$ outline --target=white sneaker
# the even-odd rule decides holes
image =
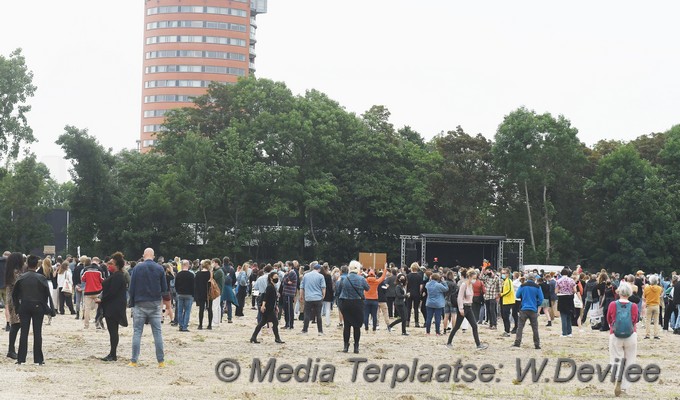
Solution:
[[[567,337],[572,337],[572,334],[568,334]]]

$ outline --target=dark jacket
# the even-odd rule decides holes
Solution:
[[[5,288],[5,284],[6,264],[6,257],[0,257],[0,289],[4,289]],[[4,303],[4,299],[2,299],[3,301]]]
[[[323,301],[330,302],[332,302],[334,298],[334,294],[332,278],[330,274],[324,274],[324,278],[326,286],[325,297],[324,295]]]
[[[121,326],[126,327],[128,324],[126,313],[126,293],[127,285],[125,275],[121,270],[114,273],[102,283],[102,290],[101,305],[103,309],[104,316],[108,319],[112,319],[118,322]]]
[[[217,284],[221,291],[223,287],[225,279],[225,273],[222,267],[218,268],[213,271],[213,277]]]
[[[420,287],[423,283],[423,278],[421,274],[417,272],[410,272],[407,276],[407,292],[410,293],[411,299],[418,299],[421,297],[420,294],[421,292]]]
[[[160,302],[162,299],[162,293],[167,292],[168,290],[164,269],[157,263],[152,260],[146,260],[136,265],[132,272],[129,290],[129,296],[130,306],[134,307],[137,302]]]
[[[78,263],[75,267],[73,271],[73,278],[72,276],[73,284],[74,286],[82,284],[81,283],[81,277],[84,270],[84,265],[80,263]]]
[[[679,281],[674,285],[673,298],[673,304],[676,305],[680,305],[680,281]]]
[[[406,291],[405,287],[397,284],[395,288],[395,305],[400,306],[405,306]]]
[[[395,298],[396,296],[397,276],[393,275],[391,276],[386,278],[384,285],[388,286],[385,294],[387,298]]]
[[[263,300],[265,303],[265,312],[261,314],[264,319],[270,322],[276,320],[275,307],[277,303],[277,292],[275,286],[269,283],[264,294]]]
[[[202,270],[197,272],[195,277],[194,284],[194,298],[196,302],[200,304],[208,302],[208,284],[210,277],[210,272]]]
[[[194,274],[188,270],[184,271],[184,270],[178,273],[175,278],[175,290],[178,295],[194,295]]]
[[[47,278],[43,274],[32,271],[27,271],[18,278],[14,285],[12,293],[12,299],[18,313],[28,313],[32,314],[36,308],[45,314],[50,315],[55,315],[54,306],[51,300],[50,291]]]

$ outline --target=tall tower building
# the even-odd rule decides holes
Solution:
[[[165,114],[169,109],[191,106],[193,98],[204,94],[211,82],[231,83],[254,72],[256,20],[256,15],[267,11],[267,0],[145,0],[143,78],[141,132],[138,148],[142,152],[147,152],[155,145],[156,135],[161,129]]]

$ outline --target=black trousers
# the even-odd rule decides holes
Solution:
[[[592,301],[586,301],[584,305],[583,312],[583,314],[581,318],[581,324],[585,323],[589,311],[592,305]]]
[[[18,362],[22,363],[26,362],[28,343],[28,336],[31,323],[33,324],[33,334],[34,338],[33,349],[33,357],[34,363],[40,363],[44,362],[44,358],[42,350],[42,326],[45,313],[44,308],[40,305],[35,305],[31,307],[24,307],[29,310],[22,310],[19,315],[21,322],[21,327],[18,356]]]
[[[669,302],[666,306],[664,314],[663,329],[668,331],[669,327],[669,323],[671,318],[671,316],[674,312],[676,315],[676,319],[678,318],[677,311],[677,306],[675,305],[671,302]],[[670,328],[673,329],[673,327]]]
[[[237,299],[238,305],[236,308],[235,315],[238,316],[244,316],[243,311],[245,305],[245,301],[247,293],[247,286],[237,286],[238,288],[237,295]]]
[[[504,332],[506,333],[510,333],[511,328],[510,327],[510,316],[512,312],[512,310],[514,306],[513,304],[503,304],[501,307],[501,316],[503,321],[504,327]]]
[[[406,302],[407,316],[407,323],[410,322],[411,318],[411,310],[413,310],[414,316],[414,320],[416,324],[419,324],[419,313],[418,311],[420,303],[420,298],[418,297],[409,297]]]
[[[478,333],[478,328],[475,316],[474,315],[471,306],[465,305],[464,308],[464,315],[462,316],[459,314],[454,327],[449,335],[448,339],[447,344],[451,344],[454,337],[456,333],[460,328],[463,322],[464,318],[468,320],[472,330],[474,339],[478,347],[480,345],[480,341]]]
[[[393,318],[395,315],[396,311],[394,301],[395,303],[395,298],[393,297],[387,297],[387,302],[388,314],[389,318]]]
[[[59,311],[60,315],[65,313],[64,304],[69,308],[71,314],[75,314],[75,312],[72,301],[72,296],[70,293],[66,294],[62,292],[62,288],[58,288],[59,297],[58,295],[59,303]]]
[[[521,301],[516,301],[512,309],[512,315],[514,323],[513,331],[514,330],[516,331],[518,324],[519,317],[519,313],[521,306]]]
[[[212,325],[213,316],[212,305],[212,300],[208,301],[203,301],[199,303],[199,327],[203,327],[203,322],[204,312],[207,306],[208,316],[208,326],[211,327]]]
[[[350,329],[352,329],[352,327],[349,323],[345,323],[343,327],[343,339],[344,343],[349,344],[350,336]],[[354,343],[357,347],[360,341],[361,333],[361,327],[354,327],[353,329],[353,333]]]
[[[317,322],[317,328],[319,333],[323,333],[323,327],[321,314],[323,301],[321,300],[317,301],[305,301],[304,306],[305,310],[304,315],[303,332],[307,332],[311,318],[315,318]]]
[[[399,317],[393,321],[389,326],[391,328],[400,323],[401,323],[402,334],[406,334],[406,321],[407,323],[406,314],[406,309],[405,305],[397,305],[396,308],[396,313]]]
[[[275,336],[275,341],[281,341],[279,334],[278,325],[278,320],[275,316],[267,315],[263,315],[256,327],[252,335],[251,339],[256,340],[258,335],[263,327],[270,322],[272,323],[272,330]]]
[[[117,319],[110,318],[106,317],[107,331],[108,329],[110,340],[110,350],[109,355],[117,358],[117,347],[119,343],[119,324]]]

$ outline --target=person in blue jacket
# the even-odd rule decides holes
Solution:
[[[528,273],[526,277],[526,282],[520,286],[515,295],[516,299],[521,299],[521,307],[519,315],[519,321],[516,334],[516,338],[513,347],[521,347],[523,329],[527,319],[529,319],[533,334],[534,345],[536,349],[540,349],[540,341],[538,327],[538,308],[544,300],[544,297],[541,288],[535,282],[535,273]]]

